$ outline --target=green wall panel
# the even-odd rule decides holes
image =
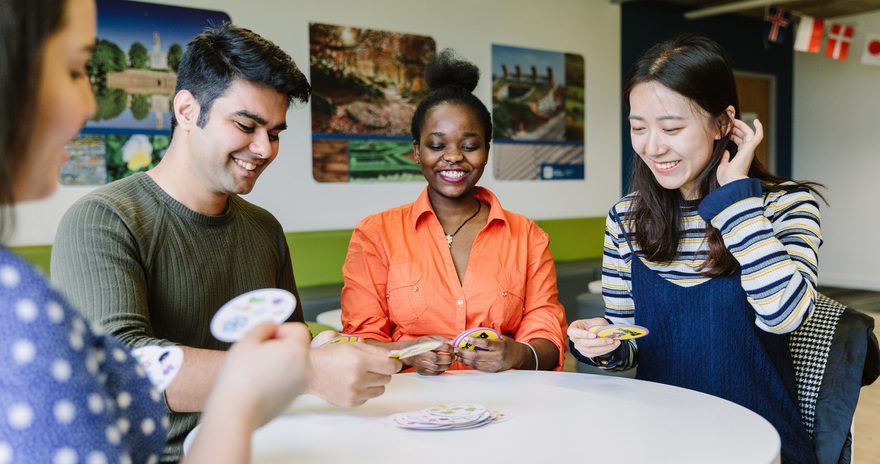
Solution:
[[[326,231],[286,232],[287,241],[291,251],[294,269],[298,287],[306,287],[342,283],[342,269],[352,230],[324,230]],[[603,217],[579,218],[540,220],[535,222],[550,235],[550,249],[556,261],[572,261],[595,258],[600,258],[602,254],[604,231],[604,216]],[[47,245],[14,247],[13,251],[23,256],[49,275],[51,246]]]

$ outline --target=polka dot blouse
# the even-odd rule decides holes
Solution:
[[[113,463],[156,463],[164,446],[169,425],[161,395],[152,387],[143,370],[115,338],[97,333],[78,312],[72,309],[58,292],[51,288],[43,276],[26,262],[5,248],[0,248],[0,463],[106,464]]]

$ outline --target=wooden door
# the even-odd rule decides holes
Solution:
[[[775,80],[773,76],[739,72],[735,72],[735,78],[740,105],[740,110],[743,121],[752,125],[755,118],[760,120],[764,129],[764,140],[756,150],[756,156],[771,173],[776,173],[773,154],[775,122],[775,115],[772,110],[773,109]]]

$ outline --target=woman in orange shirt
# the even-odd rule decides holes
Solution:
[[[415,161],[420,164],[428,184],[416,201],[363,219],[355,228],[343,269],[345,285],[342,292],[342,319],[345,333],[359,335],[368,342],[398,349],[431,339],[443,340],[445,344],[436,350],[403,360],[421,374],[439,374],[451,368],[470,368],[492,372],[510,369],[561,369],[566,326],[563,307],[559,304],[554,263],[549,252],[547,235],[534,223],[521,215],[505,211],[490,190],[476,186],[486,166],[492,130],[491,116],[485,105],[471,93],[479,80],[479,70],[474,64],[457,59],[449,49],[435,57],[425,73],[432,92],[418,105],[411,124]],[[476,350],[453,348],[451,340],[466,329],[486,326],[502,334],[501,340],[470,339]]]

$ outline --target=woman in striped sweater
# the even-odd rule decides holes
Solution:
[[[611,208],[606,224],[603,267],[603,291],[607,317],[575,321],[568,327],[572,352],[580,361],[611,370],[637,369],[637,378],[689,388],[731,400],[760,414],[776,427],[782,440],[782,462],[815,463],[812,442],[799,416],[794,372],[786,335],[803,324],[814,308],[818,248],[821,243],[818,206],[813,183],[795,182],[772,175],[754,158],[754,151],[763,138],[762,124],[756,119],[753,128],[741,121],[735,84],[729,59],[723,49],[710,39],[687,34],[656,45],[645,52],[632,69],[624,95],[629,112],[632,145],[636,155],[631,192]],[[651,333],[637,342],[595,337],[588,328],[610,322],[647,326]]]

